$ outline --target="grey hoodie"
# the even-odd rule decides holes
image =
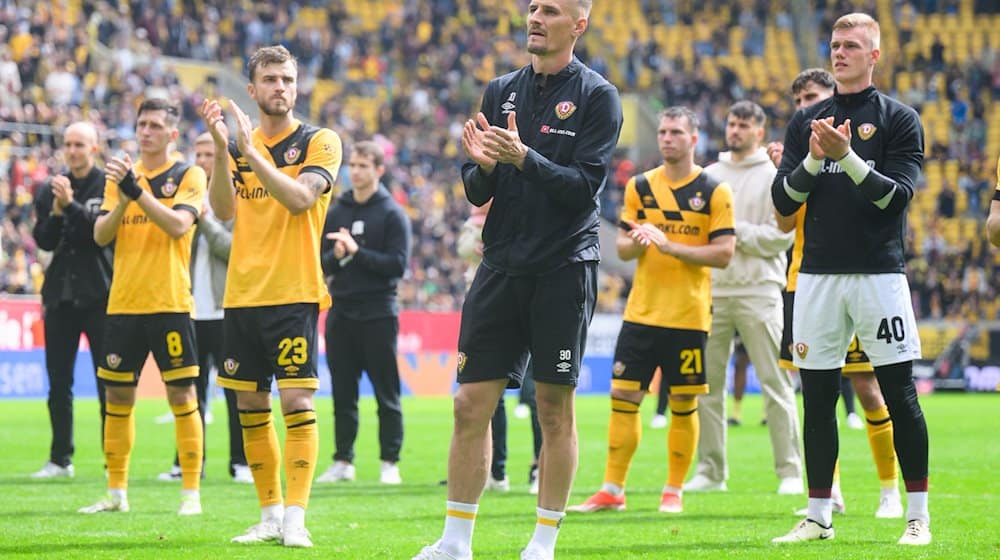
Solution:
[[[724,269],[712,268],[712,297],[739,297],[755,295],[778,295],[786,283],[786,252],[794,242],[794,231],[786,234],[778,229],[770,189],[777,170],[762,147],[740,162],[733,161],[731,152],[719,153],[719,161],[707,167],[706,172],[716,179],[728,183],[733,190],[735,230],[737,242],[735,252],[728,266]]]

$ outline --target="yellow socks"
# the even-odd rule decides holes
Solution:
[[[182,490],[198,490],[200,486],[200,476],[202,468],[204,435],[201,419],[198,413],[198,401],[194,399],[182,405],[170,405],[175,418],[175,433],[179,464],[182,476]]]
[[[261,507],[283,504],[279,468],[280,462],[278,438],[272,420],[270,409],[240,411],[239,415],[243,433],[245,454],[254,479]]]
[[[668,432],[668,473],[666,486],[681,489],[693,459],[699,437],[700,425],[697,409],[697,398],[689,400],[682,400],[670,398],[669,403],[670,410],[672,415]]]
[[[608,440],[608,456],[604,478],[604,482],[609,482],[623,488],[626,480],[631,461],[641,437],[641,419],[639,415],[639,405],[626,401],[612,398]]]
[[[865,412],[868,439],[875,463],[880,483],[883,488],[890,487],[897,488],[897,458],[894,447],[893,434],[893,425],[887,408],[884,404],[879,410]]]
[[[106,419],[104,429],[104,447],[108,473],[108,489],[126,489],[127,485],[129,461],[135,438],[135,426],[133,410],[133,405],[124,405],[108,403],[106,407]]]
[[[319,438],[315,412],[311,410],[302,410],[283,415],[286,427],[286,436],[284,458],[287,487],[286,507],[297,506],[305,509],[308,504],[318,453]]]

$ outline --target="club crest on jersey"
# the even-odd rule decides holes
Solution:
[[[284,154],[284,159],[286,164],[291,164],[295,162],[300,154],[300,149],[296,146],[292,145]]]
[[[561,120],[565,120],[569,118],[576,110],[576,106],[573,102],[569,101],[563,101],[558,103],[555,107],[555,112],[557,117]]]
[[[859,135],[862,140],[866,141],[872,137],[877,130],[877,128],[874,124],[870,123],[864,123],[859,125],[857,129]]]
[[[226,374],[231,376],[235,374],[238,369],[240,364],[235,359],[229,358],[224,361],[223,366]]]
[[[706,202],[701,196],[701,192],[697,192],[695,196],[688,199],[689,206],[696,211],[700,211],[704,207]]]
[[[467,355],[463,352],[459,352],[457,356],[457,370],[460,374],[466,365],[467,361]]]
[[[162,189],[163,194],[170,196],[174,194],[179,186],[175,182],[173,177],[168,177]]]
[[[111,353],[106,356],[106,361],[108,365],[111,369],[116,369],[121,364],[122,360],[121,356],[115,353]]]
[[[615,361],[612,367],[612,374],[616,377],[620,377],[625,371],[626,367],[624,363],[620,361]]]
[[[809,347],[804,343],[800,342],[795,344],[794,348],[800,359],[804,359],[807,355]]]

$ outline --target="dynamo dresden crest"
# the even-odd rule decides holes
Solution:
[[[877,128],[874,124],[870,123],[864,123],[859,125],[857,129],[859,135],[862,140],[866,141],[872,137],[877,130]]]
[[[122,360],[121,356],[115,353],[111,353],[106,356],[106,361],[108,365],[111,369],[117,369],[120,364],[121,364]]]
[[[565,120],[569,118],[576,110],[576,106],[573,102],[569,101],[562,101],[557,104],[555,108],[555,112],[557,116],[560,120]]]
[[[795,344],[794,348],[800,359],[805,359],[808,352],[808,346],[804,343],[800,342]]]
[[[459,374],[463,371],[467,361],[467,355],[463,352],[459,352],[457,358],[457,370]]]
[[[701,192],[697,192],[695,196],[688,199],[688,202],[691,209],[695,211],[699,211],[704,207],[706,203],[705,199],[701,197]]]
[[[166,182],[162,188],[163,194],[167,196],[172,196],[177,190],[178,186],[175,182],[173,177],[168,177]]]
[[[240,364],[235,359],[229,358],[224,361],[223,366],[226,374],[231,376],[235,374],[238,369]]]
[[[286,164],[293,164],[297,159],[300,154],[300,149],[296,146],[291,146],[284,154],[284,159]]]

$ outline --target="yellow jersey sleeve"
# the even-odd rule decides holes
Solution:
[[[321,128],[311,138],[305,160],[298,174],[309,173],[315,173],[324,177],[332,190],[335,183],[342,161],[342,148],[341,139],[331,129]]]
[[[106,179],[103,201],[99,210],[103,213],[111,212],[119,204],[120,192],[117,184],[109,179]]]
[[[194,211],[196,217],[200,216],[205,200],[207,185],[207,176],[204,170],[196,165],[192,165],[185,173],[178,188],[178,192],[174,199],[172,208],[177,209],[181,207],[186,207]]]
[[[630,178],[625,187],[623,203],[621,212],[620,223],[623,229],[627,227],[626,222],[636,222],[638,218],[638,211],[641,205],[635,185],[635,177]]]
[[[713,239],[721,235],[730,235],[735,234],[734,225],[733,194],[730,186],[725,183],[720,183],[713,191],[710,202],[710,211],[709,240]]]

